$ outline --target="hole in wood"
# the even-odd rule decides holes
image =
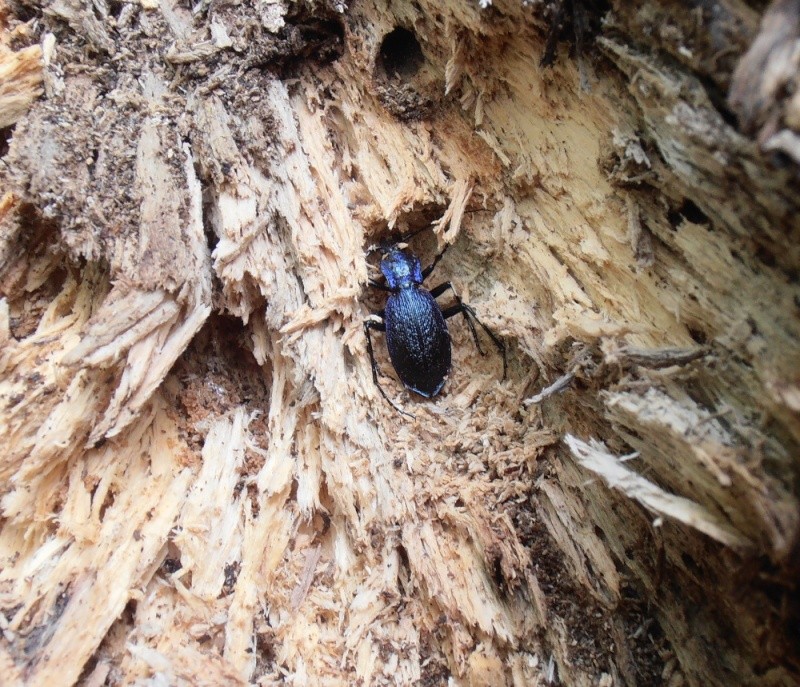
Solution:
[[[415,75],[423,65],[425,60],[419,43],[415,35],[410,31],[401,27],[397,27],[385,36],[382,42],[379,53],[379,64],[389,78],[409,78]]]
[[[696,562],[693,557],[686,552],[681,552],[681,559],[684,565],[688,571],[698,578],[702,576],[702,570]]]
[[[772,268],[776,266],[777,262],[775,254],[766,247],[761,245],[756,248],[756,255],[759,260],[765,265]]]
[[[705,332],[697,328],[689,327],[688,331],[691,337],[696,343],[700,345],[704,345],[708,342],[708,338]]]
[[[668,212],[668,219],[673,228],[677,229],[684,220],[697,224],[710,224],[709,218],[693,201],[688,198],[684,198],[682,204],[677,209],[673,209]]]
[[[0,130],[0,158],[5,157],[9,150],[10,142],[13,130],[13,127],[7,127]]]

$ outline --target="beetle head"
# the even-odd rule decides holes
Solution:
[[[396,244],[383,253],[380,268],[386,280],[388,286],[392,289],[405,288],[414,284],[422,284],[423,278],[421,264],[418,258],[412,254],[403,250]]]

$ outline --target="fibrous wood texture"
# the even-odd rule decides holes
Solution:
[[[0,494],[0,667],[5,684],[584,685],[792,685],[800,679],[797,486],[800,433],[800,226],[797,216],[799,3],[680,2],[357,2],[97,2],[57,1],[2,8],[0,127],[5,127],[0,208]],[[388,236],[429,225],[411,244],[426,262],[443,245],[451,245],[430,284],[449,279],[509,348],[509,376],[495,355],[477,356],[466,326],[453,320],[454,367],[442,396],[427,402],[403,392],[380,345],[382,384],[414,418],[397,415],[373,387],[361,321],[383,305],[365,286],[376,262],[368,249]]]

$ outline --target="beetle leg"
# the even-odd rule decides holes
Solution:
[[[372,345],[371,334],[372,329],[383,332],[385,332],[385,324],[372,319],[364,320],[364,329],[367,340],[367,348],[370,360],[374,383],[380,388],[380,385],[378,379],[378,370],[377,363],[374,356],[374,350]]]
[[[369,279],[369,286],[383,291],[391,292],[395,290],[390,287],[386,284],[375,280]]]
[[[385,324],[372,319],[368,319],[364,321],[364,329],[367,340],[367,346],[373,377],[373,381],[381,394],[392,407],[400,413],[409,417],[413,418],[414,416],[398,407],[389,397],[381,385],[378,378],[378,366],[375,359],[371,336],[371,330],[385,332]],[[383,312],[382,310],[379,316],[382,316]]]
[[[435,267],[441,259],[448,248],[450,244],[446,244],[442,251],[436,255],[432,263],[426,268],[422,272],[423,280],[429,276]]]
[[[430,291],[431,295],[435,298],[443,294],[446,290],[450,289],[457,302],[457,305],[442,311],[443,315],[446,319],[458,313],[464,313],[465,318],[469,327],[476,346],[481,356],[486,355],[480,344],[478,336],[472,320],[469,315],[471,314],[477,322],[474,311],[463,303],[450,282],[446,282],[436,287]],[[479,322],[484,329],[486,328]]]
[[[470,329],[477,348],[482,355],[484,354],[479,342],[476,330],[474,326],[473,321],[478,323],[491,339],[501,354],[503,359],[503,379],[505,379],[507,374],[507,361],[505,345],[484,323],[480,321],[472,307],[462,301],[460,297],[455,291],[450,282],[445,282],[430,291],[431,295],[435,298],[442,294],[450,288],[458,304],[442,310],[443,317],[447,319],[457,314],[463,314]]]

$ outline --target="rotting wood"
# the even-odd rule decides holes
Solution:
[[[292,4],[81,3],[59,0],[43,9],[23,4],[4,9],[3,64],[27,64],[0,110],[14,126],[0,171],[0,397],[4,406],[0,433],[0,666],[18,684],[356,684],[791,685],[800,680],[800,655],[791,633],[800,614],[797,592],[800,323],[800,230],[793,149],[797,2],[778,0],[765,13],[737,0],[720,0],[689,11],[673,0],[626,3],[559,2]],[[513,351],[508,381],[493,356],[476,356],[468,331],[453,325],[454,368],[443,395],[431,403],[403,395],[418,419],[399,418],[374,389],[360,322],[382,305],[363,289],[372,268],[365,250],[389,234],[432,225],[413,245],[423,256],[451,243],[435,275],[450,280]]]
[[[602,445],[584,443],[568,434],[565,439],[572,453],[583,467],[601,476],[611,487],[624,491],[629,497],[638,501],[649,510],[661,515],[676,519],[682,523],[707,535],[721,543],[745,553],[752,548],[752,543],[739,533],[727,527],[710,512],[688,499],[668,494],[651,482],[627,468],[614,456],[610,455]],[[633,454],[627,458],[639,457]]]
[[[14,22],[7,7],[0,5],[0,129],[6,129],[18,121],[42,93],[43,73],[43,60],[49,60],[52,42],[49,38],[43,39],[41,46],[34,44],[20,48],[19,43],[35,43],[32,28],[27,24],[18,24]]]
[[[0,129],[9,127],[17,121],[28,109],[33,102],[42,92],[42,71],[41,67],[42,51],[39,45],[33,45],[15,52],[8,51],[4,46],[0,49]]]

